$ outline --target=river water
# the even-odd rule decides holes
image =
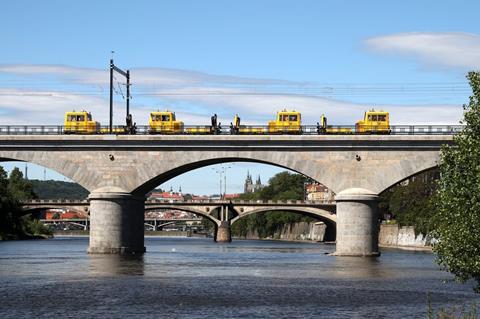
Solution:
[[[241,318],[426,318],[428,291],[433,308],[468,305],[475,301],[479,304],[480,298],[472,292],[472,284],[463,284],[447,281],[451,276],[439,270],[430,253],[393,250],[383,250],[380,258],[333,257],[324,254],[333,251],[335,246],[320,244],[238,240],[230,244],[218,244],[209,239],[187,238],[146,238],[147,253],[143,257],[129,258],[114,256],[86,254],[88,238],[59,238],[48,240],[0,242],[0,318]]]

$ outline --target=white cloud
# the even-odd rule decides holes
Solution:
[[[423,63],[429,65],[433,64],[451,67],[455,67],[471,69],[480,69],[480,35],[476,34],[456,32],[412,32],[410,33],[400,33],[370,38],[365,41],[367,47],[375,51],[397,54],[408,55],[418,58]]]
[[[186,125],[208,125],[211,114],[217,113],[223,125],[228,125],[236,113],[241,116],[243,124],[265,125],[269,119],[273,119],[277,111],[284,108],[300,110],[305,124],[315,124],[323,112],[328,116],[330,124],[347,124],[352,125],[363,116],[364,111],[373,106],[364,104],[311,95],[305,89],[305,84],[278,80],[244,78],[209,74],[193,71],[153,68],[132,69],[135,75],[134,82],[136,95],[132,105],[132,112],[137,125],[145,125],[150,111],[158,108],[158,102],[170,101],[177,113],[177,118],[184,121]],[[22,77],[50,75],[56,77],[75,88],[61,92],[51,88],[39,89],[0,87],[0,124],[33,124],[60,125],[63,121],[64,112],[74,109],[86,109],[92,112],[94,119],[108,125],[108,98],[106,92],[100,93],[96,91],[90,94],[74,93],[84,85],[105,85],[108,81],[108,70],[103,70],[50,65],[0,65],[0,74],[13,74]],[[462,109],[460,105],[406,105],[391,104],[374,106],[390,111],[393,124],[456,124],[461,117]],[[116,101],[115,124],[124,124],[123,112],[117,111],[122,107]],[[143,98],[138,92],[147,92],[148,96]]]

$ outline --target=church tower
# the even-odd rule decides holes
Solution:
[[[249,172],[250,171],[247,171],[247,175],[244,186],[244,193],[250,193],[254,191],[254,187],[252,177]]]

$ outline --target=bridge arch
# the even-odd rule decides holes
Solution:
[[[147,179],[133,191],[134,194],[143,195],[147,193],[156,187],[166,182],[171,179],[188,172],[196,169],[216,164],[240,162],[257,163],[279,167],[290,170],[316,180],[307,170],[304,170],[305,164],[298,160],[291,161],[290,159],[277,162],[274,158],[260,158],[251,154],[251,156],[239,156],[233,157],[227,156],[217,157],[213,157],[196,161],[190,161],[183,159],[179,161],[170,162],[166,171],[165,168],[158,170],[158,174]],[[323,185],[328,186],[322,183]]]
[[[82,165],[66,158],[54,160],[48,155],[43,156],[41,154],[36,154],[32,152],[13,152],[13,154],[2,154],[8,152],[0,152],[0,163],[5,162],[23,162],[35,164],[56,172],[68,178],[89,191],[95,188],[85,182],[83,177],[81,179],[82,173],[86,173],[85,167]]]

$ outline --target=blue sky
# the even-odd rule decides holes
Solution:
[[[461,117],[461,105],[468,100],[469,90],[465,78],[466,71],[480,68],[480,26],[477,17],[480,7],[479,1],[219,1],[3,1],[0,13],[0,37],[2,45],[0,52],[0,124],[62,124],[64,111],[83,108],[90,110],[97,121],[108,124],[108,61],[113,49],[116,65],[132,71],[132,114],[138,125],[146,123],[149,110],[171,108],[187,124],[206,124],[211,114],[217,113],[222,123],[229,123],[235,113],[240,114],[244,123],[261,124],[272,118],[277,110],[285,107],[300,110],[306,123],[316,123],[320,114],[325,113],[331,124],[353,124],[369,108],[374,107],[389,110],[393,124],[456,124]],[[208,168],[175,179],[165,185],[197,193],[210,193],[218,190],[218,180]],[[235,164],[231,170],[231,192],[240,191],[247,169],[266,180],[280,169],[250,164]],[[123,124],[123,101],[120,93],[115,96],[115,124]],[[32,167],[29,174],[43,179],[43,170]],[[48,172],[50,178],[59,178],[55,173]],[[121,90],[123,81],[119,76],[118,80]]]

